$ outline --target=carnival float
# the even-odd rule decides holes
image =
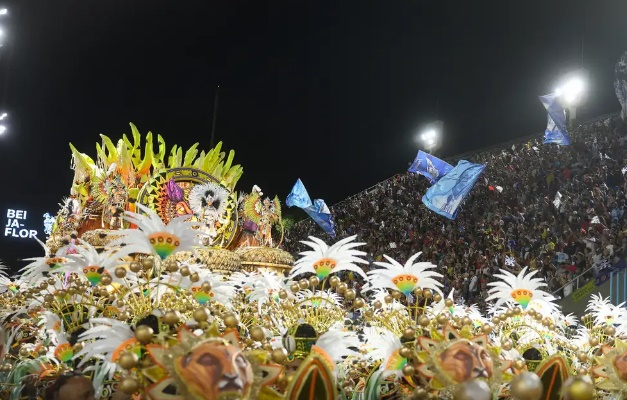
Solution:
[[[266,197],[257,186],[245,195],[234,190],[244,169],[234,163],[234,152],[223,152],[220,144],[208,151],[199,151],[197,144],[186,150],[176,145],[168,150],[162,136],[146,135],[144,140],[133,125],[131,135],[114,142],[103,135],[94,159],[71,146],[75,174],[68,197],[62,201],[41,257],[32,258],[16,277],[0,276],[0,399],[44,398],[63,376],[83,376],[92,382],[96,398],[109,399],[119,394],[136,399],[167,400],[302,400],[509,399],[528,400],[623,399],[627,394],[627,343],[620,338],[627,333],[627,313],[623,305],[614,305],[600,296],[594,296],[582,318],[561,314],[555,298],[545,291],[545,284],[525,267],[516,275],[504,270],[491,285],[489,312],[455,303],[451,293],[443,293],[437,268],[416,254],[402,264],[388,257],[370,268],[355,236],[329,244],[314,236],[304,243],[310,248],[296,260],[280,248],[284,233],[279,199]],[[356,280],[364,285],[356,291]]]

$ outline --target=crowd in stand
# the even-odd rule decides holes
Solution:
[[[356,234],[359,240],[366,243],[365,249],[371,262],[381,261],[384,254],[403,262],[416,252],[423,251],[421,260],[433,262],[445,276],[443,281],[446,295],[454,288],[455,297],[470,303],[481,303],[487,296],[487,284],[502,268],[515,273],[527,265],[545,279],[551,292],[559,296],[569,295],[571,287],[566,285],[575,275],[587,280],[604,267],[618,263],[627,253],[626,185],[622,170],[627,164],[627,128],[619,117],[609,117],[582,125],[571,130],[572,146],[543,145],[541,139],[474,155],[468,161],[485,164],[486,168],[455,219],[451,221],[427,209],[420,200],[430,184],[425,177],[409,173],[398,175],[331,208],[335,219],[337,239]],[[310,235],[324,237],[324,233],[312,220],[303,220],[286,235],[285,248],[295,254],[305,249],[300,242]]]

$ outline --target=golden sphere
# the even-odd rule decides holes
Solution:
[[[103,274],[101,277],[101,279],[100,283],[105,286],[107,286],[111,284],[112,282],[112,278],[111,276],[107,274]]]
[[[556,327],[555,324],[551,323],[551,325],[550,323],[548,327],[550,329],[548,330],[555,331]]]
[[[78,342],[74,344],[73,349],[74,354],[76,354],[82,350],[83,350],[84,346],[83,342]]]
[[[129,270],[135,273],[139,272],[141,270],[141,266],[138,262],[132,261],[129,266]]]
[[[117,307],[123,307],[126,303],[126,301],[122,298],[118,299],[117,299],[115,304],[116,304]]]
[[[428,394],[426,390],[422,387],[417,387],[412,393],[411,397],[409,398],[412,400],[423,400],[427,398]]]
[[[448,307],[452,307],[454,304],[453,300],[447,298],[445,301],[445,306]]]
[[[319,285],[320,281],[320,279],[316,276],[314,275],[309,278],[309,283],[311,287],[315,287]]]
[[[154,260],[151,258],[147,258],[142,261],[142,267],[144,271],[151,270],[154,266]]]
[[[145,344],[151,341],[152,340],[152,336],[154,332],[150,326],[146,325],[141,325],[136,328],[135,329],[135,339],[136,339],[141,343]]]
[[[212,288],[212,286],[210,282],[204,281],[201,285],[202,292],[203,291],[207,293],[211,292]]]
[[[373,307],[376,309],[378,309],[382,308],[382,304],[381,301],[377,300],[373,303]]]
[[[308,280],[303,278],[298,283],[300,289],[304,290],[308,288],[309,286],[309,282]]]
[[[500,318],[496,317],[494,317],[491,321],[493,325],[497,325],[500,324],[501,321]]]
[[[438,293],[436,293],[433,298],[434,301],[437,302],[438,302],[442,301],[442,295]]]
[[[180,319],[180,314],[178,311],[174,310],[169,310],[162,316],[162,320],[165,324],[170,325],[174,325],[178,323]]]
[[[192,315],[194,320],[198,322],[206,322],[209,318],[210,314],[208,309],[205,307],[199,307],[194,310]]]
[[[410,348],[403,346],[399,349],[399,355],[404,358],[408,358],[411,357],[412,353],[412,351]]]
[[[285,348],[281,347],[280,348],[276,348],[272,350],[271,355],[273,362],[280,364],[284,364],[287,360],[288,354]]]
[[[225,326],[228,328],[234,328],[238,326],[239,325],[239,321],[238,320],[234,314],[228,314],[223,318]]]
[[[427,316],[423,315],[419,317],[418,321],[419,325],[423,327],[427,327],[430,323],[430,319]]]
[[[599,345],[599,339],[595,337],[591,337],[589,340],[589,342],[590,346],[594,347],[598,345]]]
[[[128,370],[133,368],[137,366],[139,360],[138,356],[134,353],[130,352],[124,352],[120,357],[118,361],[118,363],[123,369],[127,369]]]
[[[509,309],[508,309],[505,314],[506,314],[507,317],[512,317],[514,314],[513,310]]]
[[[293,293],[297,293],[300,289],[299,285],[295,283],[290,285],[290,289]]]
[[[264,330],[260,327],[256,326],[251,328],[250,333],[251,338],[255,341],[259,342],[263,341],[266,337]]]
[[[506,340],[501,343],[502,348],[507,351],[511,350],[513,348],[513,344],[511,340]]]
[[[397,300],[399,300],[403,297],[403,293],[399,291],[395,290],[392,293],[392,297]]]
[[[48,283],[46,282],[41,282],[39,286],[39,288],[43,290],[47,289],[48,285]]]
[[[175,260],[171,260],[167,262],[166,268],[169,272],[173,273],[177,272],[179,268],[178,264]]]
[[[38,351],[38,355],[40,356],[44,356],[46,355],[48,351],[47,347],[43,346],[41,346]],[[78,351],[75,350],[75,355]]]
[[[515,307],[513,310],[514,315],[520,315],[522,311],[520,307]]]
[[[373,310],[371,309],[366,309],[364,313],[365,317],[370,318],[372,318],[374,314]]]
[[[348,289],[348,287],[346,283],[342,282],[341,283],[337,285],[337,293],[342,294]]]
[[[403,333],[403,338],[409,340],[415,339],[415,335],[416,333],[414,329],[410,328],[406,328]]]
[[[119,388],[123,393],[128,394],[130,395],[136,393],[139,388],[139,383],[136,379],[129,377],[123,379],[120,383]]]
[[[347,289],[344,294],[344,298],[347,300],[354,300],[356,296],[356,293],[354,289]]]
[[[329,278],[329,284],[331,287],[335,287],[340,283],[340,279],[336,276],[331,276],[333,277]]]
[[[526,365],[526,361],[523,359],[517,359],[513,364],[514,368],[518,370],[523,370]]]
[[[46,294],[44,297],[44,302],[50,303],[54,301],[54,296],[50,294]]]
[[[437,320],[438,324],[443,325],[447,324],[449,320],[447,316],[443,314],[439,314],[441,315],[438,315]]]
[[[411,376],[415,375],[416,371],[414,367],[412,365],[408,364],[402,368],[402,372],[404,376]]]
[[[433,297],[433,292],[429,289],[424,289],[422,292],[422,296],[427,299],[429,299]]]
[[[73,287],[69,287],[67,291],[70,296],[73,296],[77,294],[78,292],[77,288],[72,286]],[[30,295],[30,293],[27,294]]]
[[[610,336],[610,337],[615,335],[616,333],[616,329],[612,326],[607,326],[604,331],[605,335]]]
[[[468,317],[464,317],[462,320],[462,325],[468,325],[468,326],[473,324],[472,320]]]
[[[530,317],[534,317],[536,313],[537,312],[533,309],[531,309],[527,311],[527,313]]]
[[[571,378],[563,385],[565,386],[563,398],[565,400],[592,400],[594,397],[594,387],[591,383],[587,382],[580,378]]]
[[[582,351],[577,354],[578,361],[579,360],[581,362],[586,362],[587,358],[587,353]]]
[[[490,334],[492,331],[492,327],[488,324],[484,324],[482,327],[482,332],[485,334]]]
[[[454,400],[492,400],[492,392],[489,386],[484,380],[474,379],[463,383],[458,387],[454,394]]]
[[[115,270],[115,276],[120,279],[126,278],[125,277],[128,271],[123,267],[117,267]]]
[[[543,390],[543,385],[541,380],[536,374],[529,372],[522,372],[514,377],[510,383],[510,392],[516,400],[538,400],[542,394]]]
[[[21,357],[29,357],[31,354],[31,352],[25,347],[21,347],[19,353]]]
[[[195,283],[201,280],[199,274],[194,272],[189,275],[189,278],[191,282]]]
[[[284,300],[285,299],[289,296],[288,295],[286,291],[284,290],[280,290],[279,293],[279,298]]]
[[[183,276],[185,277],[190,275],[191,273],[191,272],[188,266],[183,266],[182,268],[181,266],[179,273],[180,271],[181,276]]]
[[[384,296],[384,300],[386,304],[392,303],[393,299],[394,298],[390,295],[388,294]]]
[[[357,298],[353,301],[353,305],[355,309],[358,309],[364,307],[365,303],[365,301],[361,298]]]
[[[586,368],[580,367],[582,368],[579,368],[577,372],[579,376],[580,375],[587,375],[588,371]]]
[[[56,291],[58,292],[56,293],[59,298],[65,298],[67,295],[68,294],[67,291],[63,290],[58,290],[60,291]],[[103,277],[104,279],[104,276]]]

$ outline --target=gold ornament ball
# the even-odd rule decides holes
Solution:
[[[184,266],[180,268],[180,274],[185,277],[190,275],[191,273],[190,268],[186,266]]]
[[[452,307],[454,304],[453,300],[447,298],[445,301],[445,306],[448,307]]]
[[[395,290],[392,293],[392,297],[397,300],[400,300],[402,298],[403,294],[402,292]]]
[[[510,383],[510,392],[516,400],[538,400],[542,394],[543,390],[543,385],[541,380],[536,374],[529,372],[524,372],[515,376]]]
[[[604,331],[605,335],[610,336],[614,336],[616,333],[616,329],[612,326],[607,326]]]
[[[170,325],[174,325],[178,323],[180,319],[180,314],[178,311],[174,310],[168,310],[162,317],[162,321],[166,324]]]
[[[170,260],[167,265],[166,268],[169,272],[173,273],[177,272],[179,268],[178,263],[174,260]]]
[[[531,309],[527,311],[527,314],[532,317],[534,317],[536,313],[537,312],[533,309]]]
[[[198,322],[206,322],[209,318],[209,310],[205,307],[199,307],[194,310],[194,311],[192,315],[194,320]]]
[[[523,359],[517,359],[514,363],[513,365],[515,369],[519,370],[523,370],[526,365],[526,361]]]
[[[307,289],[309,286],[309,281],[306,279],[302,279],[298,282],[299,287],[303,290]]]
[[[404,346],[399,349],[399,355],[404,358],[408,358],[411,357],[412,353],[412,350],[409,348]]]
[[[442,301],[442,295],[441,295],[438,293],[436,293],[433,298],[433,299],[435,302],[439,302]]]
[[[332,287],[336,287],[340,282],[339,278],[336,276],[331,276],[333,277],[329,278],[329,285]]]
[[[588,370],[586,368],[580,367],[582,368],[579,368],[577,372],[579,376],[580,375],[586,375],[588,374]]]
[[[271,355],[273,362],[280,364],[284,364],[287,360],[288,354],[285,348],[281,347],[280,348],[276,348],[272,350]]]
[[[594,347],[598,345],[599,345],[599,339],[595,337],[591,337],[589,340],[589,342],[590,346]]]
[[[47,289],[48,285],[48,283],[46,282],[41,282],[39,286],[39,288],[43,290]]]
[[[494,317],[491,321],[493,325],[497,325],[500,324],[501,321],[500,318],[496,317]]]
[[[320,279],[316,276],[312,276],[309,278],[309,282],[310,286],[315,287],[319,285],[320,281]]]
[[[415,375],[416,371],[416,370],[412,365],[408,364],[402,368],[402,372],[404,376],[411,376]]]
[[[250,335],[253,340],[259,342],[263,341],[266,337],[264,330],[260,327],[256,326],[257,327],[252,327],[250,331]]]
[[[513,311],[514,314],[516,315],[520,315],[522,311],[520,307],[515,307]]]
[[[50,294],[46,294],[44,297],[44,302],[50,303],[54,301],[54,296]]]
[[[514,314],[513,310],[509,309],[508,309],[505,314],[506,314],[507,317],[512,317]]]
[[[363,299],[361,298],[356,298],[353,302],[353,304],[354,308],[358,309],[364,307],[365,303]]]
[[[151,258],[147,258],[142,261],[142,269],[146,271],[152,269],[154,266],[154,260]]]
[[[139,272],[141,270],[141,266],[138,262],[132,261],[129,266],[129,270],[135,273]]]
[[[587,353],[582,351],[577,354],[578,361],[579,360],[581,362],[586,362],[587,358]]]
[[[128,271],[123,267],[117,267],[115,270],[115,276],[120,279],[126,278],[125,277]]]
[[[191,273],[189,277],[190,281],[195,283],[199,281],[200,281],[200,277],[198,273]]]
[[[364,313],[365,317],[370,318],[372,318],[374,315],[374,311],[371,309],[366,309]]]
[[[430,323],[430,319],[424,315],[422,315],[418,320],[419,325],[423,327],[427,327]]]
[[[406,328],[403,333],[403,338],[409,340],[415,339],[415,335],[416,333],[414,329],[410,328]]]
[[[212,286],[210,282],[205,281],[205,282],[202,283],[201,286],[202,291],[209,293],[212,289]]]
[[[30,352],[26,347],[21,347],[19,353],[21,357],[29,357],[31,353]]]
[[[461,384],[454,394],[454,400],[492,400],[492,392],[489,386],[486,382],[482,380],[474,379]]]
[[[74,354],[76,354],[82,350],[83,350],[84,346],[83,342],[76,342],[78,343],[74,344],[73,349]]]
[[[485,334],[490,334],[492,331],[492,327],[488,324],[484,324],[482,327],[482,332]]]
[[[502,342],[502,348],[507,351],[511,350],[513,348],[513,344],[511,340],[506,340]]]
[[[347,289],[344,294],[345,299],[348,300],[354,300],[356,296],[356,293],[354,289]]]
[[[580,378],[570,378],[565,384],[563,400],[592,400],[594,397],[594,387],[591,383],[587,382]]]
[[[60,291],[56,291],[58,292],[56,293],[59,298],[64,298],[66,297],[68,293],[64,290],[58,290]],[[104,275],[102,278],[104,279]]]
[[[48,351],[47,347],[43,346],[39,348],[38,353],[39,356],[44,356],[46,355]],[[78,351],[75,350],[75,355]]]
[[[462,325],[472,325],[472,320],[468,317],[464,317],[462,320]]]
[[[101,281],[100,283],[105,286],[107,286],[111,284],[112,283],[112,279],[110,275],[106,274],[103,274],[101,277]]]
[[[449,320],[446,315],[442,314],[440,314],[439,316],[438,314],[437,320],[438,324],[443,325],[447,324]]]
[[[287,299],[288,295],[286,291],[284,290],[280,290],[279,293],[279,298],[284,300]]]
[[[425,389],[421,387],[417,387],[412,393],[410,400],[423,400],[427,398],[428,397],[428,393]]]
[[[300,289],[299,285],[295,283],[290,285],[290,289],[293,293],[297,293]]]
[[[429,289],[424,289],[422,292],[422,296],[427,299],[429,299],[433,297],[433,292]]]
[[[128,394],[133,394],[138,391],[139,387],[139,383],[136,379],[129,377],[123,379],[120,383],[119,388],[123,393]]]
[[[388,294],[384,296],[384,300],[386,304],[392,303],[393,299],[394,298],[390,295]]]
[[[382,308],[382,304],[381,301],[377,300],[373,303],[373,305],[375,309],[379,309]]]
[[[239,324],[239,322],[235,315],[232,314],[228,314],[223,318],[225,326],[228,328],[234,328],[238,326]]]
[[[137,366],[139,360],[138,356],[134,353],[130,352],[124,352],[120,357],[118,361],[118,363],[123,369],[127,369],[128,370],[133,368]]]
[[[343,282],[341,282],[341,283],[337,285],[337,291],[339,294],[343,294],[348,288],[347,284]]]

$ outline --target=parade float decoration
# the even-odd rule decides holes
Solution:
[[[563,315],[542,281],[524,267],[518,274],[500,273],[490,288],[490,304],[466,305],[458,303],[453,293],[445,293],[436,266],[421,259],[419,252],[403,262],[391,258],[369,265],[356,237],[348,237],[331,244],[313,236],[303,243],[309,247],[295,263],[280,247],[283,234],[280,201],[265,197],[256,186],[249,194],[237,195],[234,189],[242,169],[232,165],[233,157],[217,149],[199,153],[195,146],[185,152],[176,145],[168,157],[162,137],[155,151],[149,134],[143,147],[134,127],[132,141],[125,137],[116,144],[104,137],[95,161],[73,149],[75,176],[70,197],[63,201],[42,256],[32,258],[15,278],[0,270],[0,399],[42,398],[62,376],[87,376],[93,383],[98,400],[122,394],[135,399],[168,400],[315,400],[506,399],[529,400],[620,399],[627,395],[627,348],[623,336],[627,331],[626,309],[594,295],[584,316]]]

